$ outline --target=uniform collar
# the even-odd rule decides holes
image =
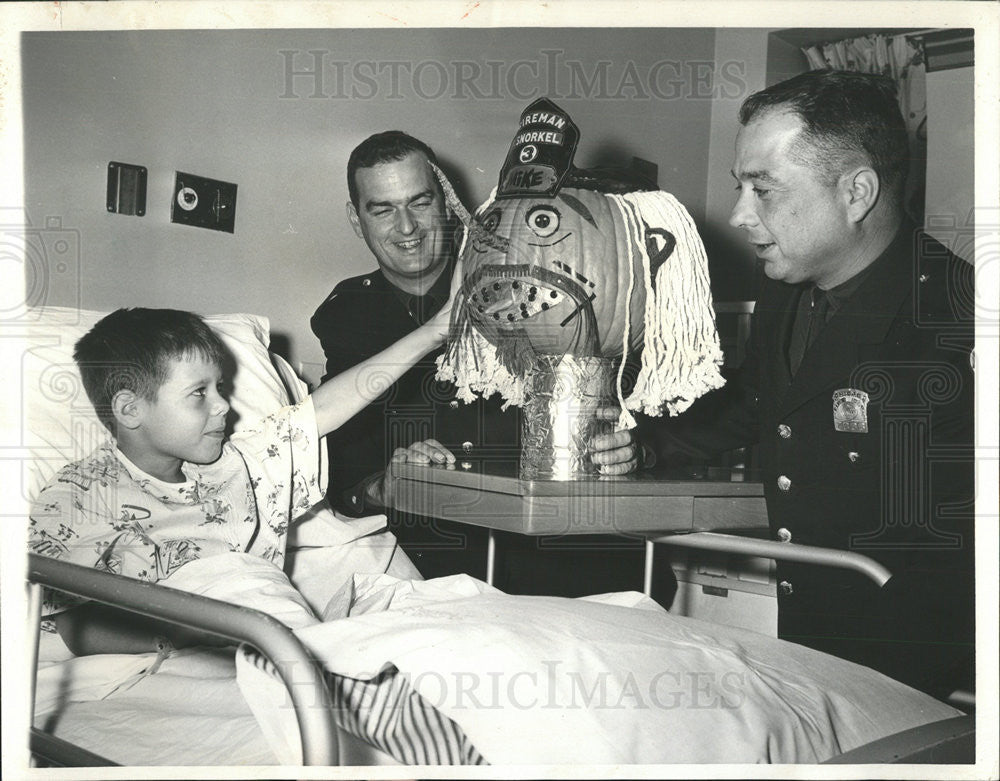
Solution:
[[[837,315],[829,320],[806,354],[781,403],[782,413],[787,414],[808,400],[844,381],[858,365],[862,344],[879,344],[885,341],[889,329],[911,291],[914,270],[915,243],[918,239],[918,231],[910,222],[900,226],[891,243],[868,268],[862,279],[856,280],[857,286],[841,303]],[[785,319],[789,326],[796,307],[797,297],[789,295]]]
[[[832,317],[854,295],[871,273],[878,262],[884,257],[884,253],[873,262],[849,279],[830,289],[822,291],[828,301],[830,312],[828,317]]]
[[[875,343],[883,341],[890,326],[904,301],[913,289],[913,279],[915,275],[916,244],[919,240],[919,230],[910,220],[904,220],[893,239],[880,256],[867,268],[861,272],[861,279],[853,278],[847,283],[857,282],[856,286],[842,300],[840,306],[842,313],[852,315],[854,336],[858,342]]]
[[[911,222],[905,221],[898,229],[891,242],[874,261],[848,280],[824,293],[831,299],[831,318],[834,311],[843,311],[859,320],[858,334],[864,342],[881,341],[891,320],[897,312],[904,298],[912,289],[912,279],[915,275],[916,246],[920,239],[920,230]],[[779,332],[787,337],[802,295],[809,293],[810,286],[790,284],[765,280],[758,307],[761,312],[772,311],[778,318]]]
[[[412,294],[392,284],[380,271],[377,276],[389,287],[405,307],[411,318],[419,324],[423,324],[439,311],[448,299],[450,291],[450,283],[455,263],[453,258],[429,290],[423,295]]]

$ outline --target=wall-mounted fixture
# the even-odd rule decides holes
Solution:
[[[145,214],[146,196],[147,169],[141,166],[112,161],[108,163],[106,206],[108,212],[128,215],[141,216]]]
[[[234,233],[237,185],[180,172],[176,172],[171,209],[171,222]]]

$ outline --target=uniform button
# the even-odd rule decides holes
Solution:
[[[860,459],[860,454],[856,451],[850,451],[847,456],[851,463],[857,463]]]
[[[777,486],[781,491],[786,492],[790,489],[792,483],[790,479],[784,475],[780,475],[777,480]]]
[[[357,504],[358,502],[358,498],[355,494],[354,496],[351,496],[351,501],[353,504]]]
[[[793,587],[791,583],[787,581],[781,581],[778,585],[778,589],[780,594],[784,596],[790,596],[793,592]]]
[[[781,438],[785,439],[789,439],[791,436],[791,427],[785,424],[780,424],[778,427],[778,433]]]
[[[371,285],[371,280],[368,278],[366,278],[362,280],[362,286],[367,287]]]
[[[459,401],[454,399],[449,402],[449,407],[452,409],[457,409],[459,406]]]
[[[781,542],[790,542],[792,538],[792,533],[786,528],[779,528],[777,532],[777,539]]]
[[[466,441],[462,443],[462,448],[465,453],[470,453],[473,448],[473,443],[470,441]]]
[[[919,280],[922,284],[923,283],[927,282],[930,276],[926,274],[922,274],[919,276]]]

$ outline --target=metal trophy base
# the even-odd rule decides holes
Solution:
[[[570,355],[540,355],[526,377],[526,400],[522,407],[522,446],[519,471],[521,480],[568,480],[593,479],[599,474],[598,467],[590,459],[590,440],[597,434],[611,431],[615,421],[597,420],[596,411],[601,407],[615,404],[612,391],[615,373],[613,359],[593,356],[581,357]]]

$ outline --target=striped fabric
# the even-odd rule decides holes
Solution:
[[[357,679],[326,672],[325,677],[331,693],[336,723],[344,730],[386,753],[405,765],[488,765],[486,761],[455,722],[442,714],[409,685],[407,678],[395,666],[387,665],[378,675],[369,680]],[[249,646],[244,644],[240,650],[245,660],[280,682],[281,677],[271,661]]]
[[[406,678],[395,667],[389,666],[371,680],[360,680],[328,673],[327,678],[336,710],[335,719],[342,728],[387,753],[406,765],[483,765],[488,764],[456,723],[438,711],[410,686]]]

